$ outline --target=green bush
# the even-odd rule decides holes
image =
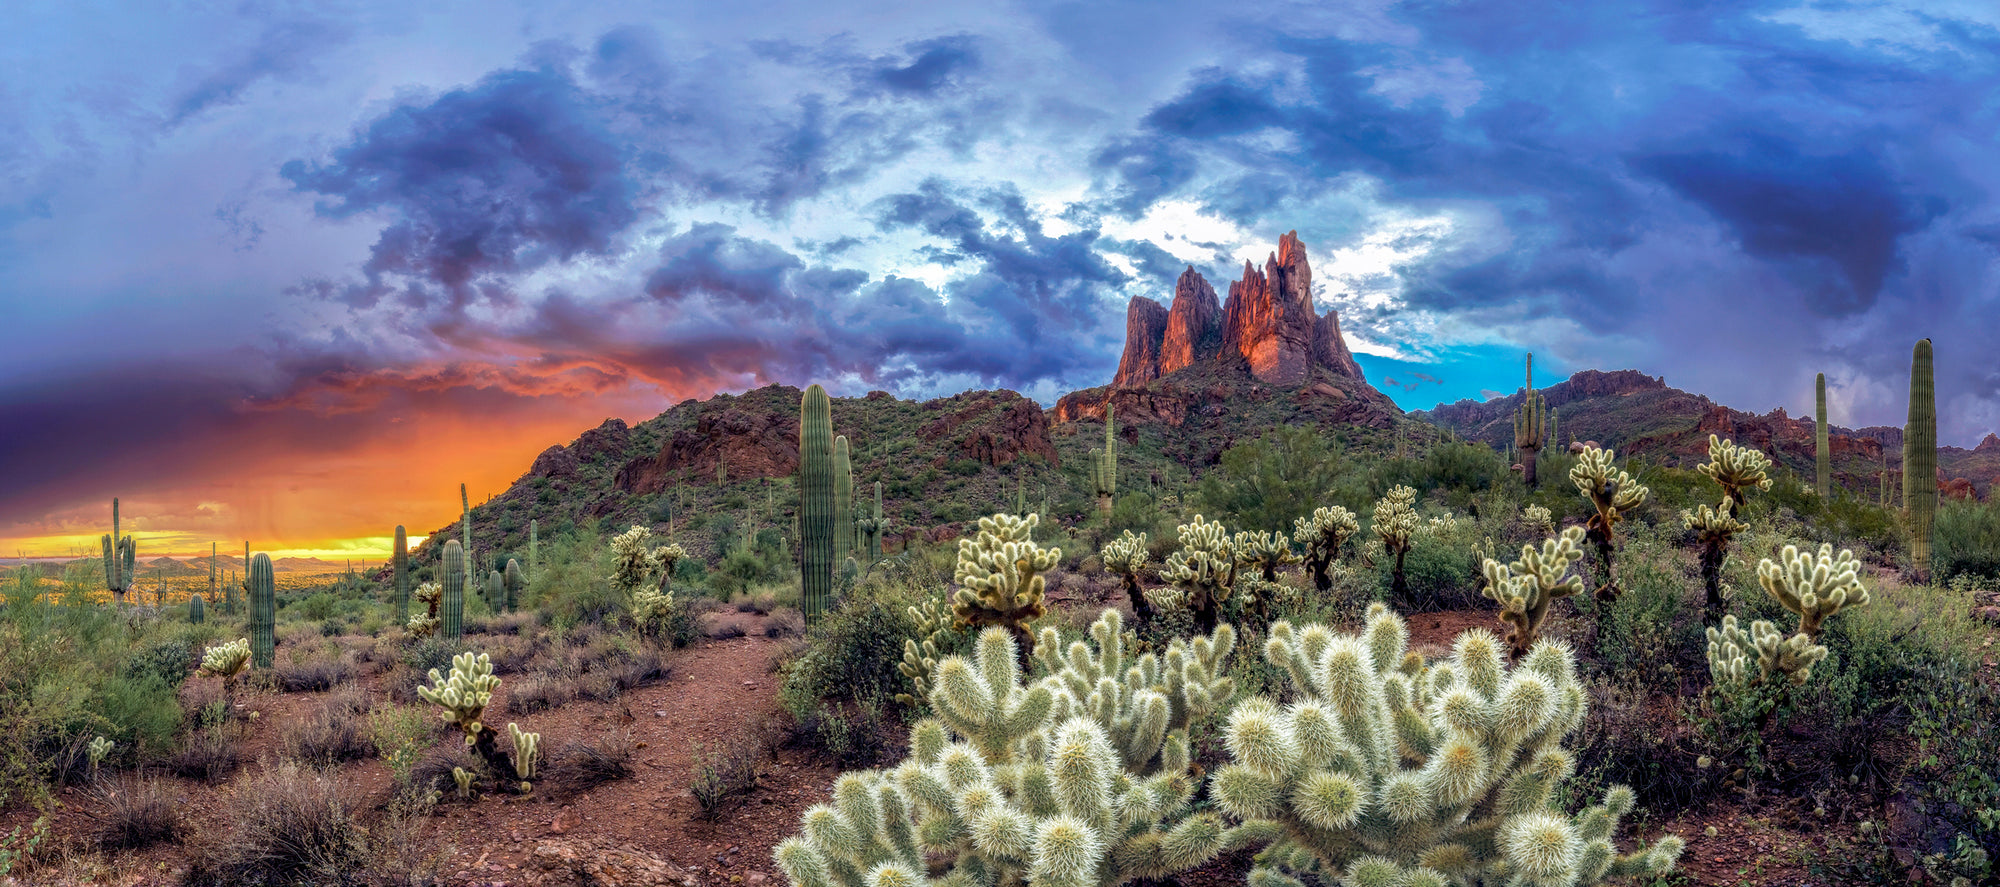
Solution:
[[[163,638],[138,649],[128,657],[123,672],[125,676],[133,678],[154,677],[169,688],[178,688],[192,672],[196,666],[194,651],[186,642],[177,638]]]
[[[1231,447],[1222,454],[1219,468],[1202,476],[1198,494],[1199,503],[1212,519],[1218,519],[1234,529],[1290,533],[1295,519],[1309,515],[1315,507],[1324,504],[1327,492],[1335,487],[1345,469],[1338,450],[1313,428],[1287,425],[1273,430],[1260,437]]]
[[[1959,575],[2000,579],[2000,502],[1981,503],[1947,500],[1940,504],[1935,520],[1931,563],[1935,582],[1941,585]]]
[[[143,754],[158,754],[172,747],[175,734],[181,724],[182,712],[174,692],[158,675],[147,674],[135,677],[120,675],[107,678],[91,695],[91,708],[103,724],[102,734]]]

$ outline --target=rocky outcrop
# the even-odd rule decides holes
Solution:
[[[1005,466],[1029,454],[1039,455],[1053,465],[1059,464],[1060,457],[1050,436],[1047,418],[1042,409],[1032,401],[1012,391],[966,393],[930,403],[941,404],[945,415],[924,425],[918,432],[919,438],[928,443],[945,443],[945,453],[933,461],[939,464],[953,458],[967,458],[991,466]]]
[[[1190,265],[1178,279],[1163,343],[1160,349],[1160,375],[1169,374],[1202,361],[1213,359],[1220,354],[1222,346],[1222,312],[1215,289]]]
[[[1284,235],[1262,270],[1246,261],[1241,279],[1230,284],[1227,302],[1218,306],[1214,289],[1191,265],[1177,280],[1171,310],[1151,298],[1135,297],[1128,303],[1125,346],[1111,390],[1140,389],[1165,376],[1214,359],[1243,360],[1254,379],[1292,389],[1308,383],[1316,366],[1350,379],[1363,380],[1362,372],[1343,340],[1336,311],[1318,316],[1311,295],[1311,271],[1304,247],[1294,231]]]
[[[1162,374],[1161,350],[1168,330],[1169,320],[1168,309],[1148,297],[1136,296],[1128,302],[1125,348],[1112,384],[1116,387],[1139,387],[1151,382]]]
[[[586,431],[572,445],[571,449],[579,463],[594,463],[609,458],[616,460],[623,459],[630,444],[630,429],[622,419],[610,418],[594,429]]]
[[[633,461],[619,470],[615,482],[618,489],[633,493],[658,493],[680,482],[714,483],[716,465],[723,465],[725,479],[791,476],[798,466],[798,419],[795,411],[745,409],[735,406],[702,411],[692,429],[683,428],[669,437],[656,455]],[[797,388],[784,392],[795,400]]]
[[[1310,294],[1310,268],[1295,230],[1281,237],[1278,251],[1270,255],[1262,272],[1246,261],[1242,278],[1231,284],[1224,310],[1222,353],[1240,355],[1249,363],[1252,375],[1261,381],[1290,387],[1304,383],[1315,360],[1314,335],[1318,319]]]
[[[562,445],[552,445],[537,456],[529,471],[530,477],[545,478],[567,478],[576,476],[578,468],[578,461],[574,453]]]

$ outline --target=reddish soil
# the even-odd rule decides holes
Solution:
[[[414,837],[443,853],[438,873],[448,884],[782,884],[770,854],[776,843],[795,832],[804,808],[828,798],[837,769],[799,751],[778,747],[775,662],[784,642],[764,637],[765,616],[738,612],[709,623],[710,632],[732,622],[746,631],[742,637],[704,641],[668,655],[669,677],[606,702],[577,701],[533,714],[503,716],[543,735],[550,748],[565,740],[629,729],[635,749],[629,764],[634,774],[559,800],[539,794],[441,801]],[[85,789],[62,790],[54,830],[59,848],[41,866],[14,879],[19,884],[113,884],[131,887],[178,884],[188,867],[184,849],[171,844],[105,857],[82,852],[96,824],[87,815],[102,805]],[[282,725],[315,712],[325,693],[244,692],[238,695],[243,708],[258,712],[244,737],[252,760],[220,787],[163,775],[177,797],[183,824],[222,823],[236,787],[278,756]],[[697,748],[715,749],[745,742],[765,753],[757,787],[713,823],[702,820],[690,788]],[[393,791],[387,765],[371,759],[341,766],[337,775],[366,804],[383,804]],[[15,811],[0,818],[0,833],[34,819],[31,811]],[[373,699],[381,699],[382,672],[374,672],[361,684]],[[505,677],[490,711],[505,711]]]

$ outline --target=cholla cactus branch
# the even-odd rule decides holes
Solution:
[[[466,744],[478,754],[495,776],[518,772],[519,765],[496,746],[497,730],[482,721],[484,711],[502,681],[494,675],[489,655],[466,652],[455,656],[448,675],[434,668],[428,673],[433,686],[417,688],[420,699],[441,707],[441,718],[459,729],[464,735]],[[525,776],[517,787],[524,791],[529,787]],[[517,738],[516,751],[522,749]],[[537,734],[531,744],[540,740]],[[533,761],[528,764],[532,773]]]
[[[1304,559],[1316,588],[1322,593],[1332,588],[1327,568],[1337,559],[1344,544],[1358,533],[1360,528],[1356,517],[1344,507],[1338,506],[1317,507],[1309,518],[1295,519],[1293,541],[1305,547]]]
[[[1802,632],[1786,637],[1770,621],[1758,620],[1752,623],[1750,632],[1745,633],[1733,615],[1725,615],[1720,628],[1708,629],[1707,657],[1715,690],[1727,694],[1740,693],[1746,687],[1772,680],[1774,675],[1784,675],[1793,686],[1803,684],[1809,679],[1812,666],[1828,655],[1828,648],[1816,644]],[[1748,667],[1754,657],[1759,672],[1752,678]]]
[[[894,699],[905,705],[913,706],[927,697],[931,686],[930,676],[936,666],[940,648],[950,635],[957,633],[962,629],[952,618],[950,606],[943,597],[935,597],[906,608],[918,630],[917,637],[906,639],[903,660],[898,666],[898,670],[913,683],[914,693],[898,693]]]
[[[1240,566],[1256,568],[1266,582],[1277,581],[1277,571],[1280,566],[1299,563],[1302,558],[1290,548],[1283,534],[1270,532],[1240,531],[1234,535],[1231,543]]]
[[[1008,633],[989,627],[977,641],[976,662],[953,656],[940,662],[930,701],[944,720],[924,720],[911,729],[910,757],[894,769],[843,774],[835,784],[832,801],[805,812],[802,833],[779,844],[773,856],[790,881],[800,887],[1007,884],[1059,887],[1110,887],[1139,877],[1161,878],[1187,870],[1255,837],[1250,830],[1228,827],[1215,815],[1191,810],[1195,782],[1190,773],[1184,733],[1157,729],[1175,719],[1167,699],[1177,691],[1162,685],[1127,685],[1119,677],[1125,658],[1117,616],[1109,614],[1092,627],[1097,649],[1080,642],[1059,658],[1052,639],[1039,654],[1063,666],[1057,674],[1024,688]],[[1123,669],[1124,676],[1170,675],[1174,668],[1157,657],[1140,657]],[[1227,641],[1210,637],[1207,651],[1176,644],[1182,662],[1213,662]],[[1228,692],[1205,673],[1182,685],[1191,703],[1200,695],[1191,688]],[[1091,688],[1081,700],[1072,694],[1071,686]]]
[[[1407,628],[1399,617],[1376,604],[1361,635],[1337,635],[1322,626],[1273,625],[1266,657],[1290,675],[1299,699],[1286,705],[1252,699],[1232,712],[1225,736],[1232,762],[1218,771],[1211,786],[1221,808],[1245,820],[1244,829],[1272,832],[1277,841],[1260,856],[1252,884],[1295,883],[1286,872],[1344,884],[1460,884],[1595,885],[1612,878],[1663,873],[1671,869],[1684,844],[1673,836],[1624,856],[1612,844],[1619,818],[1631,811],[1635,796],[1623,786],[1610,789],[1601,803],[1571,816],[1555,805],[1574,762],[1561,740],[1582,721],[1587,701],[1568,648],[1543,640],[1511,672],[1503,665],[1497,639],[1480,629],[1459,636],[1451,659],[1430,664],[1407,652]]]
[[[1859,577],[1859,563],[1849,550],[1842,549],[1836,558],[1831,544],[1821,544],[1816,556],[1799,551],[1796,546],[1788,545],[1781,551],[1779,562],[1764,558],[1758,565],[1758,577],[1763,589],[1788,610],[1800,617],[1798,631],[1810,638],[1817,639],[1826,618],[1848,607],[1863,606],[1870,602],[1869,594]]]
[[[960,627],[1000,626],[1006,628],[1020,643],[1024,658],[1032,639],[1026,626],[1046,613],[1043,573],[1059,563],[1060,549],[1044,549],[1031,539],[1040,515],[1016,516],[996,513],[978,521],[979,532],[972,538],[961,539],[954,579],[961,586],[953,598],[953,613]]]
[[[1405,485],[1396,485],[1377,504],[1371,521],[1374,532],[1387,555],[1393,555],[1395,561],[1392,573],[1392,594],[1398,599],[1405,599],[1409,592],[1404,570],[1406,557],[1412,546],[1419,522],[1414,507],[1416,493],[1414,489]]]
[[[1585,446],[1576,466],[1569,473],[1570,479],[1594,508],[1586,524],[1588,538],[1595,543],[1601,564],[1602,581],[1594,594],[1601,600],[1615,600],[1622,591],[1617,585],[1614,559],[1616,526],[1628,512],[1643,504],[1650,495],[1650,490],[1625,472],[1614,468],[1615,455],[1614,451]]]
[[[1161,579],[1173,586],[1173,594],[1155,596],[1154,603],[1164,606],[1186,609],[1204,633],[1211,632],[1218,626],[1220,605],[1229,599],[1236,584],[1238,563],[1232,537],[1219,522],[1207,521],[1198,513],[1191,523],[1179,526],[1178,534],[1181,547],[1169,555],[1160,572]]]
[[[1135,535],[1127,529],[1119,538],[1107,544],[1100,555],[1106,569],[1120,577],[1137,621],[1142,624],[1151,622],[1153,617],[1152,607],[1138,576],[1149,561],[1148,534],[1142,533]]]
[[[1501,604],[1500,620],[1509,625],[1510,656],[1516,660],[1531,650],[1553,601],[1583,592],[1585,586],[1581,577],[1566,574],[1571,566],[1582,557],[1583,529],[1571,526],[1558,537],[1545,540],[1539,552],[1533,545],[1523,545],[1520,559],[1508,565],[1486,558],[1481,565],[1486,584],[1483,594]]]
[[[438,612],[442,597],[442,586],[437,582],[426,582],[417,587],[412,594],[413,599],[422,606],[422,610],[412,613],[405,627],[413,637],[420,638],[430,637],[436,633],[439,625]]]
[[[1710,461],[1699,466],[1697,470],[1714,480],[1733,504],[1739,507],[1747,503],[1744,490],[1752,487],[1768,491],[1773,483],[1767,473],[1772,463],[1761,451],[1721,439],[1718,435],[1711,434],[1709,440]]]

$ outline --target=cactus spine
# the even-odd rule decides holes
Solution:
[[[455,643],[462,637],[462,622],[467,560],[459,540],[448,540],[443,549],[442,556],[444,577],[439,613],[439,635],[447,641]]]
[[[411,585],[411,578],[408,566],[407,537],[405,526],[399,525],[395,528],[393,556],[393,578],[397,624],[404,624],[408,622]]]
[[[822,387],[814,383],[802,396],[800,435],[800,461],[798,473],[800,554],[803,614],[809,623],[815,621],[828,606],[836,559],[834,544],[833,441],[830,400]]]
[[[249,627],[254,667],[269,668],[273,663],[275,647],[274,623],[275,619],[275,585],[272,561],[267,554],[258,554],[251,562],[247,580],[250,616]]]
[[[1930,578],[1931,541],[1937,498],[1936,470],[1936,421],[1932,342],[1928,338],[1918,341],[1913,349],[1907,425],[1903,436],[1903,496],[1911,537],[1911,553],[1913,570],[1918,581],[1927,583]]]
[[[833,463],[834,467],[834,560],[838,563],[852,555],[854,544],[853,499],[853,485],[850,446],[846,436],[837,436],[834,441]]]
[[[197,593],[190,596],[189,607],[189,623],[198,625],[205,622],[205,606],[202,594]]]
[[[521,599],[521,595],[526,583],[526,577],[517,560],[510,558],[507,562],[503,576],[504,588],[504,600],[506,609],[511,612],[518,610]]]
[[[1826,399],[1826,382],[1824,372],[1816,375],[1816,408],[1815,415],[1816,425],[1815,448],[1816,472],[1816,490],[1821,503],[1829,502],[1830,488],[1830,447]]]
[[[102,537],[102,552],[107,588],[111,594],[115,605],[122,606],[126,601],[126,594],[132,581],[136,557],[136,544],[133,536],[120,534],[120,506],[118,498],[113,499],[113,529],[111,534]]]
[[[1232,710],[1225,735],[1232,762],[1216,771],[1211,787],[1219,807],[1276,842],[1259,856],[1250,884],[1426,885],[1470,884],[1575,887],[1671,870],[1684,844],[1675,836],[1621,856],[1613,845],[1618,819],[1634,807],[1634,793],[1621,785],[1608,790],[1600,804],[1571,815],[1557,803],[1575,761],[1561,743],[1583,720],[1588,700],[1567,647],[1542,641],[1511,671],[1503,664],[1497,639],[1481,629],[1459,635],[1451,659],[1430,663],[1408,651],[1408,630],[1400,618],[1375,603],[1361,635],[1337,635],[1322,626],[1272,625],[1266,658],[1289,676],[1295,701],[1281,705],[1258,697]]]
[[[1108,518],[1112,514],[1117,480],[1117,451],[1113,407],[1107,402],[1105,410],[1105,439],[1103,448],[1090,450],[1089,461],[1090,476],[1099,511]]]
[[[1545,421],[1546,415],[1543,400],[1533,386],[1532,373],[1532,353],[1528,353],[1526,363],[1527,371],[1523,402],[1516,415],[1514,423],[1515,445],[1520,451],[1525,483],[1531,489],[1536,488],[1538,482],[1536,470],[1537,457],[1545,439]]]

